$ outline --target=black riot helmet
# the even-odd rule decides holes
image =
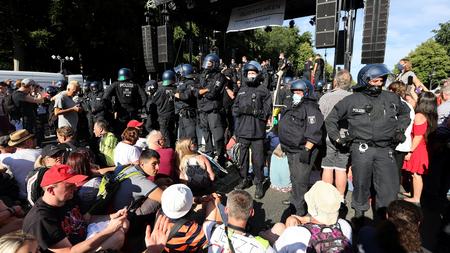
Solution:
[[[194,70],[192,65],[190,64],[181,64],[174,68],[174,69],[177,75],[178,75],[184,78],[193,78],[193,76]]]
[[[121,68],[118,72],[118,81],[122,81],[131,80],[132,78],[132,73],[130,69],[128,68]]]
[[[83,94],[87,94],[89,92],[90,88],[90,83],[86,81],[82,83],[81,88]]]
[[[293,81],[293,78],[290,76],[286,76],[283,78],[282,85],[286,85]]]
[[[176,82],[175,73],[175,72],[171,70],[167,70],[163,72],[162,77],[162,85],[165,86],[169,86],[175,83]]]
[[[251,86],[255,86],[259,84],[262,80],[262,76],[261,73],[262,69],[261,65],[257,62],[253,60],[244,65],[244,81],[247,85]],[[258,74],[254,77],[249,77],[248,74],[249,71],[253,71],[257,73]]]
[[[304,79],[300,79],[291,82],[290,90],[293,91],[297,90],[301,90],[304,92],[304,96],[307,97],[307,96],[312,97],[314,94],[314,88],[310,81]]]
[[[147,94],[151,95],[155,93],[158,88],[158,85],[156,81],[154,80],[149,80],[145,85],[145,90]]]
[[[385,82],[388,76],[392,75],[391,71],[383,64],[368,64],[361,69],[358,74],[357,80],[358,84],[352,87],[354,89],[361,89],[369,86],[369,81],[381,77],[383,78],[383,82]]]
[[[54,96],[59,92],[57,87],[53,86],[48,86],[43,90],[48,94],[49,94],[50,97],[53,97]]]
[[[220,62],[220,58],[215,54],[209,54],[207,55],[206,55],[203,61],[202,68],[205,69],[215,69],[215,70],[219,69]],[[208,67],[208,62],[211,62],[211,66]]]
[[[90,90],[93,92],[99,91],[101,88],[101,86],[99,82],[97,81],[92,81],[90,84]]]

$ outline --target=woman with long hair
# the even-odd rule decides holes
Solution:
[[[195,166],[202,169],[204,171],[196,171],[199,172],[205,173],[211,182],[215,180],[215,175],[213,171],[210,163],[208,159],[204,156],[200,154],[196,151],[196,146],[190,138],[183,138],[178,141],[176,145],[176,166],[178,175],[178,179],[182,182],[187,184],[194,192],[198,192],[196,188],[203,188],[199,185],[197,185],[191,174],[188,170],[194,168]]]
[[[415,115],[412,133],[412,143],[411,150],[405,157],[403,168],[412,175],[412,197],[404,199],[407,201],[415,203],[420,203],[420,200],[423,186],[422,175],[426,173],[428,169],[429,160],[428,158],[427,143],[428,137],[437,127],[437,98],[432,92],[422,92],[419,96],[415,110]]]

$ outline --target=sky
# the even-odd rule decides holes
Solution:
[[[432,29],[439,29],[439,23],[444,23],[450,20],[450,0],[391,0],[388,21],[388,30],[385,57],[385,64],[390,68],[394,66],[400,59],[406,56],[419,45],[433,36]],[[353,77],[356,77],[359,70],[362,66],[361,62],[362,34],[364,13],[363,9],[358,9],[357,14],[351,71]],[[314,38],[315,27],[310,25],[309,22],[312,16],[294,19],[301,32],[308,31],[312,33]],[[327,62],[333,65],[334,61],[334,48],[326,49],[327,57]],[[325,48],[315,50],[323,56],[325,55]],[[284,25],[288,26],[289,20],[285,20]]]

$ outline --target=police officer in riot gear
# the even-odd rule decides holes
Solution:
[[[153,96],[157,90],[158,88],[158,83],[154,80],[149,80],[145,85],[145,91],[147,95],[147,101],[145,107],[146,118],[145,123],[145,128],[147,132],[151,132],[152,130],[159,129],[158,119],[158,115],[156,106],[153,100]]]
[[[166,141],[165,143],[170,147],[174,147],[175,141],[175,109],[174,105],[175,83],[175,75],[174,71],[170,70],[166,70],[162,76],[162,86],[157,89],[153,96],[153,101],[156,106],[158,115],[158,120],[161,132]]]
[[[355,210],[355,217],[361,217],[369,208],[369,201],[372,177],[376,194],[376,208],[385,207],[396,198],[399,187],[399,177],[393,153],[396,145],[404,140],[404,132],[410,121],[408,107],[402,103],[399,96],[393,93],[381,90],[391,72],[382,64],[368,64],[358,72],[358,84],[352,88],[358,91],[346,97],[337,103],[326,119],[326,127],[330,140],[338,145],[350,146],[354,190],[352,196],[352,206]],[[349,135],[344,137],[339,136],[338,121],[347,120]]]
[[[306,80],[296,80],[291,83],[290,88],[292,95],[290,101],[285,101],[286,108],[283,109],[281,118],[278,124],[278,129],[279,137],[282,149],[287,155],[292,185],[292,190],[290,199],[290,203],[295,207],[296,214],[302,216],[306,214],[304,195],[308,190],[310,174],[312,167],[319,152],[318,147],[321,143],[322,136],[323,116],[319,108],[317,101],[313,95],[312,85]]]
[[[146,95],[143,89],[136,83],[132,82],[132,73],[130,69],[126,68],[121,68],[118,73],[118,81],[111,84],[105,92],[103,99],[108,101],[112,101],[112,97],[116,98],[114,106],[115,111],[116,115],[116,123],[117,125],[115,129],[120,134],[126,126],[127,122],[133,119],[138,119],[138,115],[139,109],[143,108],[145,104],[146,100]]]
[[[193,140],[193,143],[197,144],[196,123],[197,118],[196,115],[197,103],[196,98],[194,93],[195,83],[193,73],[193,69],[192,65],[188,64],[182,64],[175,69],[175,70],[180,79],[177,85],[175,96],[175,112],[178,118],[179,139],[184,138],[189,138]]]
[[[253,172],[255,176],[253,181],[256,187],[255,194],[255,199],[260,199],[264,196],[263,183],[263,170],[265,158],[264,155],[264,141],[266,134],[266,123],[271,113],[271,107],[272,101],[270,92],[263,83],[262,70],[260,64],[255,61],[251,61],[244,66],[243,83],[240,88],[233,106],[233,113],[237,118],[237,125],[235,130],[235,134],[237,138],[237,142],[241,145],[240,148],[239,162],[241,181],[236,187],[236,189],[244,189],[251,185],[251,180],[249,176],[249,150],[251,147],[252,153],[252,162]]]
[[[92,138],[94,137],[93,132],[94,123],[101,119],[106,120],[110,120],[108,108],[109,108],[109,101],[103,100],[104,93],[101,85],[98,81],[94,81],[90,83],[90,92],[88,95],[88,101],[87,99],[89,113],[88,116],[88,120],[89,130]]]
[[[213,142],[212,138],[214,138],[215,149],[218,163],[223,166],[226,160],[225,159],[224,126],[222,118],[222,103],[225,78],[219,69],[219,57],[215,54],[208,54],[204,59],[202,67],[204,70],[200,77],[200,82],[199,87],[196,91],[198,114],[199,112],[199,126],[203,133],[206,144],[205,153],[213,157]]]

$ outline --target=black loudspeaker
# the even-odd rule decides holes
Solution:
[[[144,60],[146,68],[148,73],[155,72],[156,72],[155,61],[155,49],[154,45],[155,29],[149,25],[148,25],[140,27],[142,28],[143,49],[144,55]]]
[[[344,63],[346,47],[347,32],[344,30],[340,30],[338,33],[338,41],[335,53],[336,53],[336,64],[339,65],[343,65]]]
[[[157,26],[157,38],[158,48],[158,62],[161,63],[167,63],[171,62],[172,57],[172,32],[170,28],[171,27],[167,25]]]
[[[381,63],[385,62],[384,61],[387,29],[388,18],[389,12],[389,0],[365,0],[365,13],[363,31],[362,51],[361,64]]]
[[[335,44],[336,36],[336,22],[337,4],[337,0],[317,0],[316,5],[316,36],[315,43],[316,48],[327,48],[334,47],[336,43]]]

